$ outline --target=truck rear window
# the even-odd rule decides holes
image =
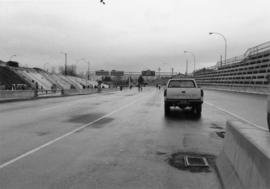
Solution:
[[[173,80],[169,82],[168,88],[195,88],[195,83],[191,80]]]

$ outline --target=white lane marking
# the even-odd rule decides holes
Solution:
[[[265,131],[268,131],[268,129],[267,129],[262,126],[256,124],[238,115],[228,111],[229,110],[226,110],[215,105],[208,102],[204,102],[204,103],[217,109],[234,117],[247,123],[248,123],[253,126],[259,129],[261,129]]]
[[[73,134],[101,120],[126,108],[133,104],[134,104],[141,99],[145,98],[151,95],[152,93],[150,95],[144,96],[137,99],[132,102],[117,109],[95,120],[86,124],[82,125],[82,126],[67,133],[52,140],[42,145],[31,150],[27,152],[0,165],[0,169],[2,169],[21,159],[26,157],[38,151],[55,143],[60,140]]]

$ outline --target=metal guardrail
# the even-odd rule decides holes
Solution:
[[[238,63],[244,60],[245,56],[243,55],[239,56],[236,56],[226,60],[226,65],[224,62],[218,61],[216,65],[217,67],[221,67],[222,66],[231,64]]]
[[[36,95],[39,96],[58,96],[62,95],[62,90],[56,89],[54,90],[40,90],[36,91]]]
[[[33,90],[0,90],[0,99],[11,99],[22,98],[20,99],[30,98],[34,97],[34,93],[35,94]]]
[[[245,57],[254,55],[265,51],[270,50],[270,41],[263,43],[254,47],[248,49],[244,54]]]

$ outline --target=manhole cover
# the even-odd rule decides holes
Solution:
[[[168,158],[168,162],[171,166],[180,170],[194,172],[192,173],[205,172],[211,172],[215,166],[215,161],[216,157],[215,155],[207,154],[201,154],[193,152],[178,152],[173,154]]]
[[[188,167],[208,167],[209,165],[206,159],[207,158],[202,157],[188,156],[184,156],[185,165]]]

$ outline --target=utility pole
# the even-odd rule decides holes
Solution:
[[[66,76],[67,74],[67,53],[65,52],[59,52],[65,55],[65,59],[64,72]]]
[[[129,73],[129,89],[131,85],[130,84],[130,77],[131,77]]]
[[[220,65],[222,68],[222,55],[220,55]]]
[[[67,75],[67,53],[65,53],[65,75]]]
[[[159,80],[161,77],[160,73],[161,69],[160,66],[158,69],[159,73]]]
[[[172,77],[173,77],[174,71],[174,70],[175,69],[171,68],[172,73]]]
[[[188,74],[188,60],[186,60],[186,77]]]
[[[88,60],[88,79],[89,81],[90,68],[90,62]]]

